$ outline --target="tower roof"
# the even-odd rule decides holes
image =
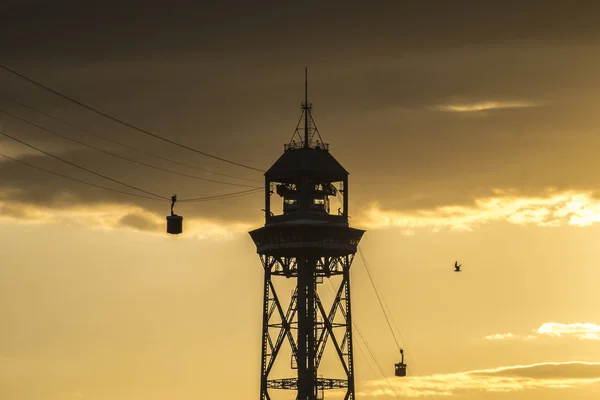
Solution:
[[[331,181],[343,181],[349,174],[335,158],[325,149],[307,147],[309,148],[288,149],[284,153],[269,169],[264,175],[271,181],[285,181],[289,179],[303,175],[306,176],[314,176],[322,178],[326,178]]]
[[[343,181],[349,174],[329,152],[329,145],[323,142],[312,116],[312,104],[308,103],[307,69],[305,67],[305,99],[302,105],[302,115],[290,142],[284,146],[285,150],[283,155],[277,160],[265,174],[268,180],[273,181],[285,182],[301,176],[313,177],[331,181],[329,182]],[[300,124],[304,119],[304,135],[300,133]]]

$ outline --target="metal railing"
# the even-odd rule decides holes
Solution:
[[[291,150],[295,150],[300,149],[304,147],[304,141],[293,141],[287,144],[284,144],[284,150],[286,151]],[[317,149],[317,148],[329,151],[329,143],[325,143],[318,141],[313,143],[311,142],[308,146],[312,149]]]

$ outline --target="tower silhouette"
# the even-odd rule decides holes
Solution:
[[[307,81],[305,69],[305,100],[302,104],[302,116],[290,143],[284,146],[284,153],[265,174],[265,226],[249,232],[255,244],[264,269],[264,279],[260,400],[272,400],[276,389],[297,391],[297,400],[315,400],[324,398],[324,391],[328,389],[346,389],[344,399],[355,399],[351,301],[350,292],[350,268],[359,243],[365,231],[349,227],[348,217],[348,173],[329,152],[329,145],[323,142],[312,117],[312,105],[308,103]],[[326,349],[332,349],[329,353],[330,365],[336,364],[339,373],[334,377],[323,377],[319,371]],[[281,373],[286,374],[279,378],[274,377],[276,360],[281,357],[285,343],[291,353],[291,361]],[[295,280],[295,287],[287,305],[278,285]],[[326,283],[334,288],[330,307],[326,308],[320,296]],[[330,212],[330,197],[343,197],[342,206],[334,212]]]

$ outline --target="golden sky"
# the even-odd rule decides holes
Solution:
[[[345,3],[279,5],[264,3],[211,6],[184,4],[165,6],[84,5],[62,0],[50,5],[34,0],[6,0],[0,9],[0,63],[123,120],[215,155],[266,170],[280,156],[300,116],[304,65],[309,69],[309,96],[318,128],[337,160],[350,172],[352,225],[368,230],[360,244],[399,329],[410,372],[408,378],[393,378],[393,365],[400,357],[360,257],[352,265],[353,317],[387,379],[382,376],[360,337],[355,338],[357,398],[376,399],[414,398],[464,400],[597,399],[600,394],[600,324],[596,238],[600,237],[598,105],[600,59],[597,5],[560,6],[543,2],[420,2],[374,3],[360,7]],[[261,314],[263,272],[248,231],[263,224],[261,194],[216,201],[178,204],[177,210],[185,219],[184,234],[176,238],[163,233],[169,203],[130,197],[69,181],[0,157],[0,398],[15,400],[140,400],[218,398],[256,398],[259,394]],[[245,187],[191,179],[135,165],[63,139],[4,114],[2,110],[85,143],[143,162],[210,179],[260,187],[263,175],[177,148],[91,113],[6,72],[0,70],[0,131],[78,164],[162,196],[201,197],[239,191]],[[1,137],[0,153],[71,177],[121,190],[125,189]],[[250,180],[233,179],[188,169],[132,152],[20,106],[9,97],[96,134],[191,165]],[[455,275],[452,266],[457,258],[465,271]]]

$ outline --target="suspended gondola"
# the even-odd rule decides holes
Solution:
[[[400,350],[401,356],[401,361],[402,362],[395,364],[395,376],[401,377],[405,377],[406,375],[406,370],[407,366],[404,362],[404,354],[403,349]]]
[[[182,223],[183,217],[178,215],[174,213],[174,206],[177,199],[177,195],[173,195],[172,198],[171,211],[171,215],[166,217],[167,223],[167,233],[172,234],[182,234]]]

